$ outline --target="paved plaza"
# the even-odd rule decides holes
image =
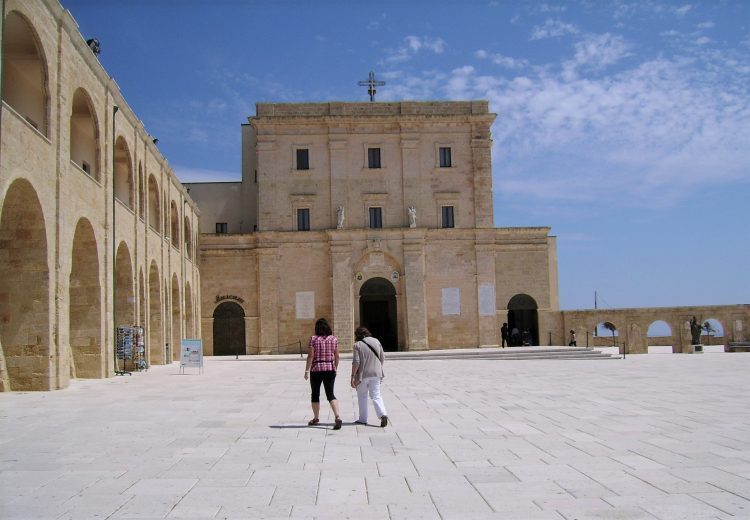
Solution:
[[[0,394],[0,519],[300,518],[405,519],[613,519],[750,518],[750,354],[661,355],[653,354],[610,360],[388,360],[383,394],[393,425],[381,430],[371,410],[371,426],[355,426],[356,395],[347,385],[351,360],[343,359],[336,392],[342,407],[343,429],[334,432],[327,404],[322,404],[321,425],[309,428],[309,386],[303,379],[304,364],[298,356],[270,361],[253,358],[208,358],[202,376],[193,369],[180,376],[177,364],[154,367],[147,372],[104,380],[75,380],[68,389],[52,392]]]

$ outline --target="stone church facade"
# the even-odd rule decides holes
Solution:
[[[197,262],[198,210],[149,135],[79,32],[75,20],[55,0],[5,1],[2,41],[2,104],[0,116],[0,390],[52,390],[66,387],[72,378],[101,378],[115,374],[115,325],[139,325],[145,330],[145,357],[149,364],[163,364],[177,358],[180,339],[200,336],[200,280]]]
[[[539,344],[539,330],[555,330],[556,341],[561,342],[555,237],[549,235],[549,228],[493,228],[493,213],[490,127],[495,118],[485,101],[460,102],[330,103],[257,104],[257,112],[243,128],[243,183],[190,183],[191,195],[202,209],[201,230],[202,328],[206,354],[295,352],[311,333],[316,318],[329,318],[344,350],[352,348],[354,327],[364,323],[391,351],[499,345],[499,325],[507,319]],[[233,201],[219,206],[216,200]]]

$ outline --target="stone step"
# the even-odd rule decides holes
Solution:
[[[615,356],[591,348],[579,347],[528,347],[521,349],[514,348],[500,349],[463,349],[441,350],[414,352],[391,352],[387,354],[389,361],[426,359],[507,359],[512,360],[535,359],[620,359],[620,356]]]

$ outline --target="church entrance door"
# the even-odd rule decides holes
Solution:
[[[244,355],[246,352],[245,333],[244,310],[239,304],[232,302],[222,302],[215,310],[213,316],[213,356],[236,355]]]
[[[524,344],[539,345],[538,316],[536,301],[530,296],[525,294],[517,294],[508,302],[508,323],[509,331],[518,330],[518,337],[511,336],[511,346],[519,346]]]
[[[379,340],[386,351],[398,351],[397,316],[396,289],[387,279],[377,277],[369,280],[363,285],[360,291],[360,321],[362,325],[369,329],[373,336]]]

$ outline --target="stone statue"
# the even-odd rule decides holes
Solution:
[[[337,229],[343,229],[344,225],[345,215],[345,211],[343,206],[338,206],[336,210],[337,214]]]
[[[412,228],[416,228],[416,208],[413,206],[409,206],[408,210],[409,220],[409,227]]]
[[[700,338],[702,329],[702,325],[698,322],[695,316],[693,316],[690,322],[691,340],[691,345],[700,345]]]

